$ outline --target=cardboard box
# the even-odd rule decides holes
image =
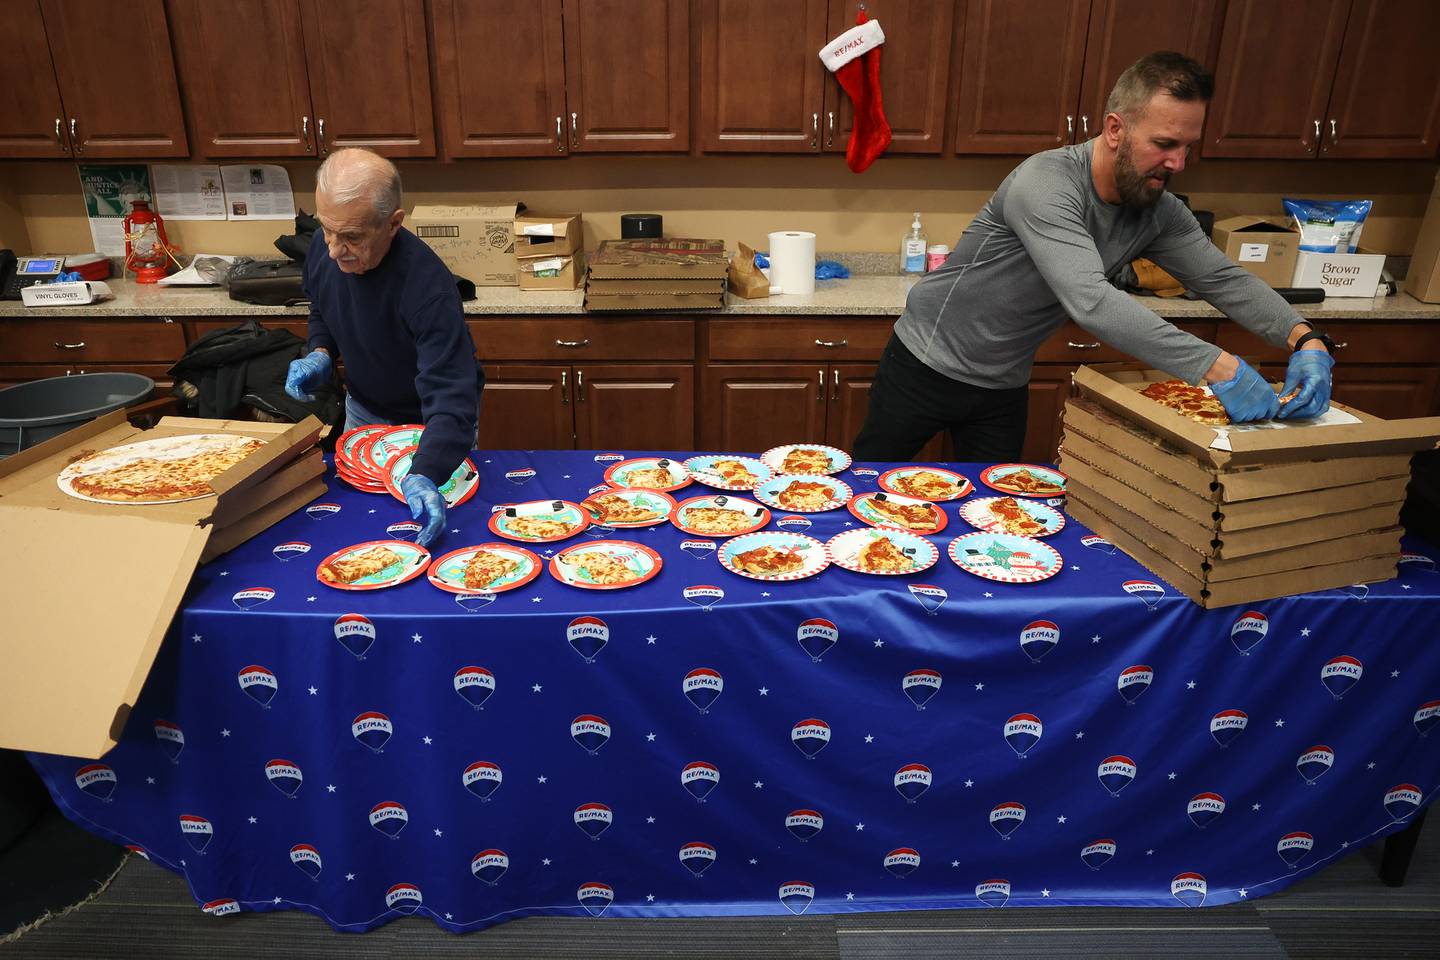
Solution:
[[[514,221],[520,205],[515,203],[486,206],[464,205],[416,205],[407,221],[408,228],[435,251],[454,274],[470,280],[478,286],[515,286],[517,282],[515,271]]]
[[[0,462],[0,525],[10,549],[0,552],[0,577],[7,587],[7,632],[15,641],[7,645],[7,669],[0,677],[0,745],[96,759],[115,744],[212,533],[214,512],[256,495],[264,482],[279,475],[313,444],[322,426],[313,416],[296,425],[167,417],[148,432],[129,425],[124,411],[115,411]],[[266,445],[210,482],[217,496],[171,504],[133,506],[85,502],[65,495],[55,483],[60,469],[83,453],[154,437],[212,432],[237,433],[266,439]]]
[[[1405,290],[1419,300],[1432,303],[1440,302],[1440,175],[1437,175],[1419,231],[1405,282]]]
[[[644,294],[601,296],[592,296],[587,292],[584,305],[587,311],[628,311],[633,312],[656,311],[709,310],[721,309],[724,305],[724,292],[713,294]]]
[[[686,295],[723,296],[726,288],[725,282],[711,278],[692,279],[619,280],[589,278],[586,283],[586,293],[591,296]]]
[[[579,286],[580,278],[583,274],[577,263],[581,254],[517,260],[516,274],[520,290],[574,290]]]
[[[1325,290],[1327,298],[1375,298],[1385,260],[1385,255],[1361,248],[1359,253],[1322,253],[1301,250],[1297,254],[1291,287],[1318,287]]]
[[[200,556],[200,563],[206,563],[242,544],[290,515],[326,493],[329,489],[322,479],[315,478],[280,496],[254,512],[227,525],[215,527]]]
[[[729,275],[723,240],[680,238],[654,238],[626,240],[605,240],[589,260],[588,275],[590,279],[724,279]]]
[[[529,213],[513,218],[514,253],[517,259],[536,257],[548,258],[571,255],[584,248],[582,216],[578,214],[559,214],[550,216]]]
[[[1215,223],[1212,230],[1212,240],[1232,261],[1259,277],[1272,287],[1283,287],[1291,285],[1299,243],[1299,233],[1282,219],[1250,216],[1238,216],[1224,219]]]

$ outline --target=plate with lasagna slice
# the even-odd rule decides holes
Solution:
[[[357,444],[358,456],[356,465],[364,472],[370,473],[382,480],[386,476],[388,460],[408,448],[418,446],[424,430],[423,425],[413,424],[391,426]]]
[[[975,489],[969,479],[956,472],[938,467],[927,466],[923,467],[902,467],[888,470],[878,478],[877,483],[885,491],[920,500],[939,502],[954,500],[968,495]]]
[[[405,583],[423,574],[431,558],[429,551],[413,542],[401,540],[376,540],[357,544],[332,553],[318,565],[316,575],[319,582],[335,589],[357,591],[378,590]]]
[[[759,530],[771,520],[771,512],[763,506],[750,500],[721,494],[690,498],[678,504],[671,518],[672,524],[682,531],[701,536],[736,536]]]
[[[844,531],[827,542],[826,549],[832,562],[845,569],[864,574],[892,576],[916,573],[927,569],[937,562],[939,553],[934,544],[920,536],[902,530],[887,528],[861,528]]]
[[[882,491],[876,491],[856,495],[846,505],[852,514],[869,525],[880,527],[893,527],[916,533],[927,534],[937,533],[947,526],[948,518],[944,510],[931,502]]]
[[[829,445],[800,443],[780,445],[764,452],[760,459],[777,474],[818,475],[828,475],[841,472],[851,465],[853,458],[846,452]]]
[[[612,528],[641,528],[660,524],[669,519],[675,507],[675,501],[664,493],[647,489],[610,488],[590,496],[580,504],[588,513],[593,523]]]
[[[1029,584],[1047,579],[1059,572],[1064,563],[1058,551],[1037,539],[1009,534],[976,532],[956,537],[949,545],[948,555],[957,566],[969,573],[993,581],[1016,584]]]
[[[478,472],[473,462],[467,456],[455,469],[448,480],[438,488],[447,508],[451,509],[466,502],[474,496],[479,486]],[[387,464],[385,487],[399,501],[406,502],[399,483],[410,473],[417,447],[411,447],[389,458]]]
[[[1231,420],[1222,403],[1208,387],[1194,386],[1178,379],[1150,383],[1139,391],[1141,395],[1151,399],[1193,421],[1218,426],[1229,425]]]
[[[770,507],[794,513],[814,513],[837,509],[845,505],[854,493],[846,483],[837,478],[821,475],[798,475],[782,474],[763,483],[754,490],[755,498]]]
[[[666,458],[652,458],[636,458],[615,463],[604,472],[604,480],[613,486],[635,489],[639,488],[668,492],[685,487],[693,481],[682,462]]]
[[[453,550],[434,560],[427,569],[427,576],[430,583],[439,589],[456,594],[497,593],[517,588],[530,582],[538,576],[544,564],[536,554],[525,548],[503,543],[487,543]]]
[[[704,455],[689,458],[682,463],[692,480],[708,486],[724,490],[749,491],[775,474],[770,467],[760,460],[752,457],[728,455]]]
[[[634,586],[649,580],[659,573],[663,562],[659,554],[651,548],[635,542],[619,540],[602,540],[566,549],[556,554],[550,561],[550,572],[556,579],[571,586],[587,589],[608,590]]]
[[[583,531],[591,522],[589,513],[576,503],[563,500],[528,501],[527,502],[499,507],[492,513],[488,525],[490,531],[503,538],[523,542],[552,542],[566,539]]]
[[[1067,477],[1055,468],[1033,464],[1012,464],[995,464],[984,469],[980,475],[981,482],[998,491],[1021,496],[1046,498],[1064,496]]]
[[[1065,518],[1059,511],[1039,501],[1007,496],[972,499],[959,508],[959,515],[973,527],[986,532],[1005,533],[1038,538],[1052,535],[1065,527]]]
[[[212,496],[211,480],[264,446],[264,441],[252,437],[229,434],[190,434],[142,440],[85,455],[71,462],[58,474],[57,483],[62,491],[75,498],[94,502],[142,505],[172,503]]]
[[[828,567],[830,562],[825,546],[821,541],[803,534],[778,531],[762,531],[735,537],[723,543],[717,552],[720,563],[733,573],[753,579],[778,582],[793,581],[816,575]]]

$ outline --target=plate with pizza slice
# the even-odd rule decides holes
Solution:
[[[846,505],[852,514],[867,524],[879,527],[893,527],[921,534],[934,534],[944,529],[949,521],[944,509],[929,501],[907,497],[884,491],[874,491],[856,495]]]
[[[666,458],[647,457],[624,460],[609,467],[604,474],[604,480],[613,486],[635,489],[640,488],[668,492],[682,488],[693,482],[682,462]]]
[[[815,538],[799,533],[780,531],[761,531],[732,538],[721,545],[717,552],[720,563],[732,573],[752,579],[775,582],[787,582],[814,576],[828,567],[831,562],[824,544]]]
[[[408,582],[424,573],[431,559],[429,550],[413,542],[401,540],[374,540],[353,545],[334,552],[327,557],[317,566],[316,577],[322,584],[337,589],[355,591],[379,590]]]
[[[682,531],[701,536],[736,536],[758,530],[770,522],[771,514],[767,508],[747,499],[720,494],[714,495],[693,497],[679,503],[671,517],[672,524]]]
[[[1067,476],[1054,468],[1035,464],[994,464],[986,468],[980,474],[981,482],[998,491],[1019,496],[1048,498],[1064,496]]]
[[[524,542],[553,542],[566,539],[581,532],[591,524],[590,514],[578,504],[563,500],[541,500],[501,506],[497,506],[490,516],[488,526],[491,531],[502,538]]]
[[[609,590],[634,586],[647,581],[659,573],[663,563],[659,554],[651,548],[635,542],[619,540],[602,540],[568,548],[558,553],[551,559],[549,566],[551,574],[562,583],[584,589]]]
[[[970,480],[957,472],[934,466],[892,468],[884,473],[877,480],[878,485],[885,491],[916,499],[937,502],[951,501],[969,495],[975,489]]]
[[[538,576],[544,564],[535,553],[522,547],[501,543],[486,543],[453,550],[435,559],[426,570],[429,582],[438,589],[457,594],[498,593],[524,586]]]
[[[995,533],[1005,533],[1038,538],[1050,536],[1065,527],[1065,516],[1050,506],[1037,500],[1006,496],[971,499],[959,508],[960,517],[978,530]]]
[[[852,457],[846,452],[835,447],[822,444],[795,443],[776,446],[762,453],[760,459],[777,474],[818,475],[833,475],[846,469],[852,464]]]
[[[837,478],[823,475],[781,474],[758,486],[753,492],[757,500],[773,508],[795,513],[814,513],[837,509],[845,505],[854,493],[846,483]]]
[[[479,474],[474,464],[467,456],[455,469],[448,480],[437,489],[450,510],[466,502],[474,496],[479,486]],[[410,473],[417,447],[410,447],[388,458],[385,488],[397,499],[405,503],[405,497],[399,483]]]
[[[684,460],[683,466],[693,480],[704,485],[724,490],[749,491],[775,474],[767,464],[753,457],[729,455],[701,455]]]
[[[864,574],[894,576],[916,573],[927,569],[937,563],[939,551],[931,542],[915,534],[892,528],[862,528],[843,531],[827,542],[826,549],[831,561],[845,569]]]
[[[665,493],[648,489],[629,489],[616,487],[602,490],[587,497],[581,504],[590,516],[592,523],[612,528],[641,528],[657,525],[667,521],[675,508],[675,501]]]
[[[134,505],[174,503],[215,495],[209,481],[266,445],[261,439],[233,434],[189,434],[142,440],[87,454],[69,463],[57,476],[58,487],[69,496],[93,502]]]
[[[1208,387],[1195,386],[1178,379],[1150,383],[1138,392],[1143,395],[1195,422],[1218,426],[1230,425],[1231,420],[1224,406]]]
[[[1059,572],[1063,565],[1062,557],[1054,548],[1034,538],[998,533],[976,532],[956,537],[949,545],[948,555],[957,566],[969,573],[993,581],[1015,584],[1029,584],[1047,579]]]

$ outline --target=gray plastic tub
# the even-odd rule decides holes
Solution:
[[[10,456],[109,412],[145,400],[156,386],[150,378],[133,373],[113,372],[84,374],[49,378],[16,385],[0,390],[0,457]]]

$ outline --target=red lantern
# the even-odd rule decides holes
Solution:
[[[158,213],[150,209],[148,202],[134,199],[129,214],[124,218],[123,226],[126,243],[126,269],[135,273],[136,283],[155,283],[166,275],[172,255],[163,220]]]

